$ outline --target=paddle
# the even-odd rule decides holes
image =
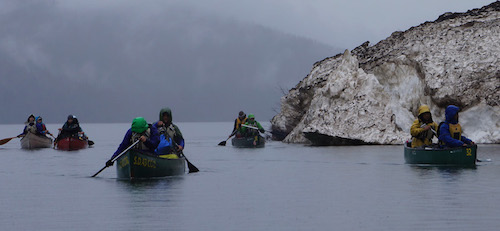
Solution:
[[[225,146],[227,141],[235,134],[236,134],[236,129],[226,140],[219,143],[218,145],[221,146]]]
[[[433,132],[436,137],[437,137],[437,132],[429,125],[430,126],[430,130]],[[426,124],[422,124],[421,127],[422,128],[426,127],[428,125]]]
[[[116,161],[116,160],[124,154],[130,149],[134,146],[139,142],[140,142],[140,139],[139,139],[136,141],[122,152],[113,158],[109,160],[112,162]],[[110,167],[106,165],[105,167],[104,167],[92,176],[93,177],[97,176],[98,174],[108,167]]]
[[[188,159],[184,154],[182,150],[179,149],[181,155],[184,156],[185,159],[187,163],[189,171],[189,173],[198,172],[199,172],[199,169],[191,163]],[[179,145],[172,139],[172,143],[177,146]]]
[[[240,126],[242,126],[253,129],[259,130],[259,128],[252,126],[243,124]]]
[[[217,145],[221,146],[225,146],[227,142],[232,136],[230,136],[224,141],[222,141]]]
[[[48,132],[47,134],[49,134],[53,139],[54,137],[54,142],[56,140],[56,136],[55,138],[51,133]]]
[[[181,150],[181,153],[184,157],[185,158],[188,165],[189,173],[197,172],[200,170],[190,162]]]
[[[0,145],[6,144],[6,143],[15,138],[19,138],[17,137],[9,137],[11,138],[7,138],[0,140]]]
[[[260,129],[256,127],[243,124],[242,125],[242,126],[252,129],[259,130],[260,132]],[[269,139],[270,136],[266,134],[266,139]],[[264,130],[265,132],[269,132],[270,131]]]

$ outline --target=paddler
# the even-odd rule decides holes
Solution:
[[[163,137],[172,139],[176,150],[181,151],[184,149],[185,143],[183,136],[178,126],[173,123],[172,112],[170,108],[166,107],[161,109],[159,115],[159,121],[153,124],[153,127],[157,129],[159,134],[160,135],[164,135]]]
[[[132,144],[138,140],[141,141],[132,148],[143,150],[146,150],[153,153],[158,145],[159,141],[159,137],[157,129],[151,125],[147,123],[147,121],[142,117],[138,117],[133,119],[131,127],[126,133],[121,143],[118,148],[110,159],[106,162],[106,166],[112,166],[114,162],[110,161],[115,157],[126,149]]]
[[[430,146],[432,143],[432,137],[437,136],[436,131],[438,127],[437,123],[433,122],[432,115],[428,106],[426,105],[421,105],[418,110],[418,117],[413,123],[411,127],[410,132],[412,137],[411,148],[421,147],[425,145]]]
[[[254,137],[253,145],[256,146],[259,141],[260,137],[259,132],[264,133],[265,131],[264,129],[259,122],[255,120],[255,116],[252,114],[250,114],[249,113],[247,122],[245,124],[246,126],[241,126],[241,132],[243,135],[244,133],[246,137]],[[246,127],[248,126],[255,127],[253,128]]]
[[[462,135],[462,129],[459,123],[459,117],[458,113],[461,109],[458,107],[453,105],[449,105],[445,110],[445,121],[440,123],[438,133],[439,143],[448,147],[455,147],[466,146],[475,144],[473,141]]]

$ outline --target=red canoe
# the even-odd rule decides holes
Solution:
[[[67,137],[58,141],[56,145],[56,148],[60,150],[64,150],[69,151],[83,149],[88,147],[88,140],[86,139],[81,139],[73,137]]]

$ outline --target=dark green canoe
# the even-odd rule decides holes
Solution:
[[[129,151],[116,160],[117,178],[142,178],[163,177],[167,176],[180,175],[185,173],[186,162],[184,157],[173,159],[163,158],[153,154],[140,150],[134,149],[130,149]]]
[[[470,166],[476,166],[477,150],[477,145],[475,145],[468,147],[446,148],[442,149],[436,148],[412,148],[405,145],[404,150],[404,156],[406,164],[417,164],[440,165]]]
[[[265,139],[261,136],[260,135],[255,145],[254,144],[254,137],[240,137],[238,138],[236,137],[231,140],[234,147],[243,148],[263,148],[265,145]]]

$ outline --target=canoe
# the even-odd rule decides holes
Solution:
[[[139,178],[147,178],[171,176],[185,174],[186,161],[184,157],[173,159],[164,158],[145,151],[135,149],[131,149],[116,160],[117,177],[130,179]]]
[[[412,148],[405,145],[404,150],[404,156],[406,164],[446,165],[465,166],[475,166],[477,157],[477,145],[475,145],[468,147],[446,148],[442,149],[436,148]]]
[[[57,142],[55,147],[59,150],[63,150],[68,151],[83,149],[88,147],[88,140],[82,138],[82,139],[75,137],[67,137],[62,139]]]
[[[254,143],[253,145],[254,139],[253,137],[235,137],[231,140],[232,144],[234,147],[243,148],[263,148],[265,145],[265,139],[261,136],[260,135],[258,141],[255,146]]]
[[[47,148],[51,148],[52,146],[52,139],[48,137],[44,136],[37,135],[29,132],[20,140],[22,149],[30,149]]]

